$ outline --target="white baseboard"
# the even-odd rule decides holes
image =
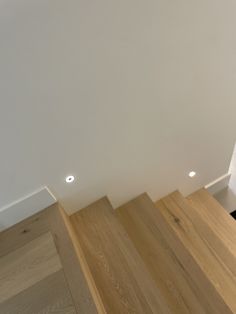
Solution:
[[[19,199],[12,203],[0,208],[0,231],[4,230],[21,221],[46,208],[51,205],[57,202],[56,198],[54,196],[51,192],[47,187],[43,187],[38,190],[24,197]]]
[[[228,187],[231,175],[232,174],[228,173],[218,178],[205,186],[206,189],[213,195],[226,188],[227,187]]]

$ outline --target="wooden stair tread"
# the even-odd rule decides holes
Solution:
[[[203,188],[195,192],[187,197],[187,199],[191,204],[192,206],[196,208],[199,214],[204,220],[208,222],[209,225],[227,245],[235,255],[236,253],[236,224],[233,218],[221,205],[207,190]]]
[[[189,209],[189,213],[203,236],[207,242],[210,247],[211,245],[215,249],[218,259],[222,260],[225,265],[227,266],[232,278],[236,279],[236,225],[235,221],[226,211],[214,198],[207,190],[201,189],[188,197],[187,200],[190,202],[191,206]]]
[[[176,252],[184,265],[188,270],[189,274],[193,279],[208,295],[213,307],[215,306],[214,313],[236,313],[236,288],[234,275],[222,258],[222,254],[219,250],[219,242],[217,236],[210,230],[207,231],[207,226],[204,220],[196,212],[189,203],[180,193],[176,191],[156,203],[157,211],[157,218],[160,219],[160,225],[165,236],[169,238],[169,243]]]
[[[149,274],[142,260],[125,231],[115,216],[114,212],[107,198],[104,198],[69,217],[74,231],[74,241],[77,240],[78,250],[82,250],[83,258],[82,263],[87,263],[86,270],[91,273],[85,278],[90,278],[93,282],[89,285],[94,291],[92,292],[93,296],[97,296],[96,304],[101,303],[99,313],[115,314],[118,313],[143,313],[171,313],[168,308],[164,303],[160,294]]]
[[[165,235],[160,232],[155,214],[157,210],[154,204],[147,194],[144,194],[117,209],[117,215],[125,228],[128,234],[145,263],[150,273],[159,289],[162,293],[172,312],[177,314],[192,313],[211,313],[211,308],[209,304],[203,300],[199,298],[202,293],[188,274],[185,269],[178,259],[175,253],[170,247],[165,239]]]

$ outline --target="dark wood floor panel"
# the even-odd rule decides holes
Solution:
[[[4,302],[0,304],[0,313],[5,314],[48,314],[52,313],[71,314],[76,314],[75,308],[62,270],[60,270],[18,294]]]

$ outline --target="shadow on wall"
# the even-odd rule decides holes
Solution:
[[[230,187],[229,185],[228,187],[227,187],[215,194],[214,195],[214,196],[225,209],[230,213],[231,213],[236,210],[236,195]]]
[[[214,196],[229,213],[233,213],[236,209],[236,145],[235,145],[232,157],[230,164],[228,173],[231,174],[229,181],[228,186],[214,194]],[[236,218],[236,213],[234,213],[234,214]]]

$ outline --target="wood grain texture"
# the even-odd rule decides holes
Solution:
[[[207,190],[203,189],[195,193],[187,198],[191,205],[186,213],[194,222],[196,227],[199,231],[209,247],[213,247],[218,260],[223,264],[224,264],[231,276],[235,283],[235,290],[236,288],[236,225],[235,221],[217,201],[211,196]],[[180,203],[182,199],[182,195],[176,194],[176,200]]]
[[[87,284],[78,259],[75,251],[70,237],[67,230],[63,216],[63,210],[59,205],[55,205],[48,209],[47,212],[48,222],[49,228],[52,233],[57,250],[60,257],[63,268],[72,296],[77,312],[78,313],[97,314],[97,310],[95,304],[93,300]]]
[[[159,220],[159,225],[167,238],[169,243],[175,251],[184,266],[199,288],[207,292],[207,297],[212,307],[212,313],[236,313],[236,288],[234,278],[232,278],[228,268],[223,261],[218,258],[218,254],[215,247],[210,245],[195,224],[194,220],[185,213],[191,210],[189,202],[182,197],[181,202],[179,200],[179,192],[174,192],[156,203],[157,208],[156,215]]]
[[[222,241],[236,258],[236,224],[234,219],[209,192],[205,189],[201,189],[187,197],[187,199],[195,210],[208,225]]]
[[[50,233],[47,233],[30,242],[24,246],[0,258],[0,303],[10,298],[25,289],[26,289],[62,268],[52,237]]]
[[[212,313],[209,305],[204,299],[201,291],[196,285],[184,267],[178,259],[175,253],[170,247],[158,227],[158,222],[155,218],[156,207],[147,194],[144,194],[117,209],[117,215],[122,223],[133,242],[136,248],[143,259],[151,275],[154,279],[159,289],[162,293],[166,302],[169,306],[172,312],[177,314],[192,313],[199,314]]]
[[[43,234],[49,231],[46,210],[38,213],[11,227],[1,232],[0,233],[0,257],[5,255],[14,250],[24,245],[38,237]]]
[[[92,296],[96,309],[98,313],[106,313],[106,311],[99,293],[95,284],[94,279],[91,273],[88,265],[86,261],[85,255],[77,238],[76,230],[72,227],[72,224],[70,218],[62,208],[61,207],[61,212],[64,222],[69,234],[73,244],[76,253],[79,261],[80,261],[81,268],[85,277]]]
[[[125,314],[126,313],[171,313],[170,309],[165,303],[160,292],[157,288],[146,269],[144,264],[124,230],[116,218],[112,208],[107,198],[103,198],[90,206],[72,215],[70,220],[75,232],[74,240],[79,246],[78,251],[82,251],[84,256],[84,260],[87,264],[87,268],[90,274],[87,278],[92,277],[93,281],[91,288],[94,284],[100,298],[102,305],[99,309],[99,313],[110,313],[114,314],[119,313]]]
[[[70,293],[62,269],[37,283],[4,302],[0,304],[0,313],[5,314],[48,314],[52,313],[65,314],[77,314],[73,303],[72,298]]]
[[[30,217],[10,228],[0,233],[0,257],[5,255],[35,239],[46,232],[51,232],[61,261],[67,282],[71,292],[76,309],[78,313],[94,314],[98,313],[93,301],[83,274],[72,243],[67,230],[58,204],[54,204],[48,208]]]

